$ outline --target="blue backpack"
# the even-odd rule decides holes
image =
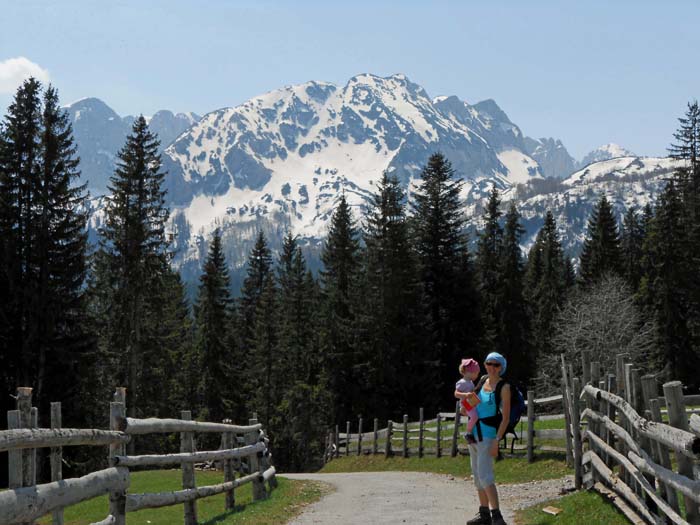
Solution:
[[[495,390],[495,401],[497,409],[496,415],[477,420],[477,430],[480,434],[479,424],[482,423],[495,428],[499,427],[502,420],[501,407],[501,393],[502,389],[506,384],[510,385],[511,397],[511,403],[509,421],[504,437],[508,434],[512,434],[519,439],[516,432],[516,427],[526,409],[525,399],[522,388],[518,384],[503,378],[498,383]],[[483,375],[474,391],[478,394],[488,377]]]

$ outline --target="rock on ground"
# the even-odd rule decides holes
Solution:
[[[365,472],[359,473],[313,474],[283,474],[290,479],[308,479],[330,483],[336,490],[308,507],[291,525],[331,524],[366,524],[388,525],[399,524],[422,525],[462,525],[478,511],[478,502],[475,488],[471,481],[442,474],[407,472]],[[512,524],[514,511],[557,496],[563,488],[572,485],[570,478],[498,486],[502,511],[507,522]]]

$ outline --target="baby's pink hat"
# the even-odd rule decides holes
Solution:
[[[460,365],[460,369],[464,369],[469,372],[480,372],[480,367],[479,363],[475,360],[471,358],[463,359],[462,360]]]

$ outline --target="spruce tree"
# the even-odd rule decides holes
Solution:
[[[477,288],[479,292],[483,327],[483,335],[481,343],[483,348],[482,353],[486,354],[491,351],[501,350],[501,317],[503,309],[502,269],[503,229],[499,222],[502,215],[499,209],[500,200],[497,188],[494,186],[490,192],[484,215],[484,226],[479,236],[475,263],[477,279]]]
[[[7,381],[2,383],[11,391],[21,384],[34,387],[34,401],[45,411],[50,401],[62,401],[69,410],[78,394],[92,340],[85,327],[84,287],[86,276],[86,237],[85,186],[78,183],[80,175],[70,123],[66,114],[60,107],[56,89],[48,85],[42,96],[40,83],[32,77],[20,86],[3,124],[0,138],[0,286],[3,296],[0,308],[0,366],[7,371]]]
[[[149,130],[145,118],[137,118],[123,148],[119,151],[117,167],[109,185],[111,193],[107,200],[104,223],[100,231],[100,249],[97,255],[97,295],[109,305],[104,311],[109,313],[106,330],[102,333],[101,346],[105,355],[112,357],[111,365],[117,376],[111,379],[127,387],[130,398],[128,405],[129,415],[134,418],[138,412],[153,415],[166,393],[158,390],[155,398],[146,395],[153,375],[160,374],[157,355],[165,351],[158,333],[157,321],[166,299],[167,289],[164,282],[170,274],[168,244],[165,227],[170,212],[164,202],[163,177],[157,139]],[[156,363],[155,369],[145,367],[147,363]]]
[[[422,331],[422,318],[415,257],[411,247],[409,227],[405,209],[405,194],[397,178],[384,173],[371,197],[370,204],[365,215],[363,236],[365,244],[363,271],[363,292],[359,295],[362,305],[358,305],[357,331],[362,339],[358,344],[364,350],[360,359],[367,365],[366,382],[366,414],[370,411],[380,418],[394,417],[421,402],[420,397],[412,386],[419,380],[421,342],[424,338]]]
[[[624,216],[620,244],[622,256],[622,269],[623,275],[633,291],[637,292],[642,275],[642,250],[644,239],[644,225],[635,207],[630,207]]]
[[[279,344],[277,291],[273,273],[269,272],[265,278],[261,295],[257,303],[253,335],[252,358],[253,363],[250,380],[252,385],[254,403],[252,407],[258,414],[258,418],[265,428],[269,428],[279,400],[280,375],[282,368],[283,357]]]
[[[537,236],[537,240],[530,251],[526,276],[526,285],[532,330],[532,342],[531,346],[533,354],[549,356],[551,353],[552,322],[557,311],[561,306],[566,295],[567,267],[564,259],[555,219],[549,210],[545,218],[545,223]]]
[[[580,258],[580,280],[583,285],[588,285],[594,282],[606,273],[622,275],[622,254],[620,246],[620,239],[617,222],[614,216],[612,207],[604,194],[594,209],[589,219],[587,233]]]
[[[454,368],[460,356],[477,354],[476,343],[480,334],[480,321],[474,283],[474,272],[467,246],[467,237],[464,231],[465,224],[460,197],[463,182],[454,180],[454,172],[449,161],[442,154],[438,153],[431,156],[421,173],[421,182],[415,193],[413,206],[414,244],[417,256],[427,334],[429,338],[424,354],[422,368],[425,372],[424,384],[434,385],[434,391],[426,393],[426,403],[431,406],[454,402],[449,385],[453,383],[455,375]]]
[[[209,251],[200,280],[199,292],[195,308],[197,353],[200,361],[202,399],[199,404],[204,407],[207,421],[220,421],[231,416],[232,402],[230,391],[236,387],[232,383],[230,350],[227,336],[231,315],[232,300],[230,294],[230,284],[228,271],[223,253],[220,229],[215,229]]]
[[[507,356],[511,372],[510,376],[525,384],[534,372],[535,364],[529,353],[530,329],[524,292],[525,267],[520,245],[524,229],[520,222],[520,215],[514,203],[511,202],[505,220],[501,253],[499,262],[499,296],[498,351],[503,355]]]
[[[334,418],[337,422],[356,417],[355,408],[360,396],[357,378],[353,330],[355,321],[352,294],[358,278],[359,266],[359,242],[357,229],[349,205],[342,194],[332,216],[329,230],[321,256],[323,267],[320,273],[322,291],[323,313],[322,351],[325,361],[324,366],[333,398]]]

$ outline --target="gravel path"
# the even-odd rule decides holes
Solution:
[[[287,478],[317,480],[331,484],[336,490],[308,507],[291,525],[331,524],[359,524],[462,525],[478,511],[476,492],[472,482],[442,474],[403,472],[372,472],[365,473],[309,474],[283,474]],[[573,484],[571,477],[560,479],[499,486],[499,494],[505,519],[510,524],[514,524],[513,515],[514,511],[557,496],[562,490]]]

